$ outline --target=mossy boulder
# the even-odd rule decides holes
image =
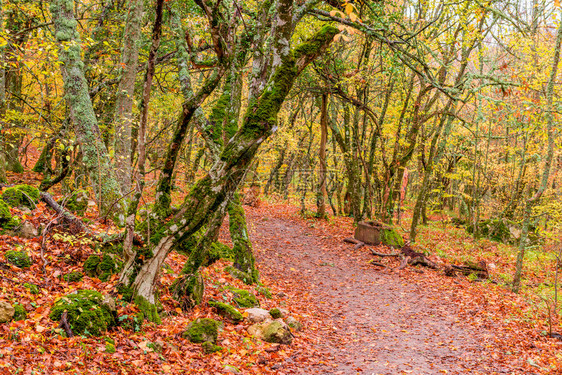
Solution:
[[[279,320],[275,320],[267,325],[263,330],[262,334],[264,341],[272,343],[287,344],[291,344],[293,336],[286,324]]]
[[[237,305],[238,307],[243,308],[259,307],[260,304],[256,296],[245,290],[241,289],[233,288],[229,288],[233,294],[233,300]]]
[[[0,201],[0,225],[4,226],[3,225],[3,224],[9,222],[12,217],[9,206],[3,199],[1,200]]]
[[[23,207],[34,208],[40,197],[40,193],[38,189],[29,185],[24,184],[11,187],[6,189],[2,195],[3,201],[12,207]]]
[[[392,227],[383,227],[380,232],[381,243],[388,246],[396,248],[400,248],[404,246],[404,239],[400,235],[396,229]]]
[[[115,345],[113,343],[107,342],[105,346],[105,352],[111,354],[115,353],[116,351]]]
[[[25,250],[10,250],[5,253],[5,257],[7,262],[16,266],[20,268],[26,268],[31,267],[32,261]]]
[[[78,215],[83,216],[88,207],[89,198],[87,190],[75,190],[70,196],[65,203],[66,208],[72,212]]]
[[[14,314],[12,320],[17,321],[25,320],[27,317],[27,312],[24,306],[20,304],[16,304],[12,307],[14,307]]]
[[[217,340],[218,336],[218,331],[220,326],[220,322],[214,320],[209,318],[199,318],[189,324],[186,330],[183,334],[183,337],[188,338],[191,342],[196,343],[200,343],[209,342],[215,344]]]
[[[202,343],[201,347],[202,347],[204,353],[210,354],[213,353],[218,352],[223,350],[223,347],[217,345],[209,341]]]
[[[269,313],[273,319],[275,319],[282,318],[284,315],[282,311],[278,308],[274,308],[270,310]]]
[[[79,271],[75,271],[63,275],[62,277],[63,279],[64,280],[68,282],[77,282],[82,280],[84,276],[85,275],[81,272]]]
[[[112,274],[116,272],[116,265],[113,257],[108,254],[99,255],[93,254],[88,257],[83,266],[84,272],[87,275],[93,277],[98,277],[102,281],[107,281]]]
[[[57,300],[51,309],[49,316],[53,321],[60,321],[63,312],[68,311],[67,319],[73,333],[98,336],[105,332],[107,329],[115,324],[115,318],[109,307],[104,302],[104,298],[102,294],[96,291],[88,290],[81,290],[75,293],[67,295]]]
[[[213,307],[217,310],[218,314],[222,316],[233,323],[237,323],[241,322],[244,318],[242,314],[238,310],[232,306],[226,303],[213,301],[209,301],[209,306]]]

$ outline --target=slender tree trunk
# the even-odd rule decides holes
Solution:
[[[326,155],[327,131],[327,93],[322,93],[321,115],[320,122],[321,134],[319,156],[320,165],[319,168],[319,177],[317,195],[317,217],[322,218],[326,217],[326,177],[327,171],[326,173],[327,166]]]
[[[96,194],[101,215],[110,217],[120,223],[124,222],[124,208],[119,184],[116,179],[114,169],[110,162],[105,144],[102,139],[88,91],[88,85],[84,76],[79,35],[76,29],[77,22],[74,16],[74,1],[56,0],[51,5],[51,11],[55,27],[56,37],[59,47],[59,57],[65,90],[65,94],[69,109],[69,114],[82,149],[83,161]]]
[[[516,262],[516,269],[512,285],[512,291],[517,294],[521,287],[521,281],[523,265],[529,230],[531,213],[533,208],[539,201],[547,186],[554,154],[554,109],[554,86],[558,72],[560,58],[562,39],[562,22],[557,31],[553,58],[550,75],[546,89],[546,102],[545,115],[547,127],[547,136],[548,140],[547,155],[543,169],[540,184],[538,190],[532,197],[527,200],[526,205],[522,228],[522,232],[519,245],[519,249]]]
[[[131,156],[132,146],[132,112],[134,97],[134,91],[138,65],[138,55],[141,39],[142,22],[144,9],[144,0],[130,0],[128,13],[123,36],[123,44],[120,63],[121,67],[121,75],[118,86],[115,106],[114,123],[114,150],[116,169],[116,175],[120,182],[123,193],[128,193],[131,188],[132,160]]]

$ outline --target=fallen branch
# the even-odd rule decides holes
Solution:
[[[91,233],[91,232],[82,221],[75,216],[69,211],[56,202],[50,194],[45,192],[41,192],[40,195],[41,199],[49,206],[62,218],[64,222],[68,224],[72,233],[78,233],[84,231]]]
[[[397,257],[403,255],[400,253],[393,253],[389,254],[383,253],[379,253],[375,251],[371,248],[370,250],[372,254],[381,257]]]
[[[372,265],[382,267],[386,269],[389,267],[381,263],[377,262],[370,260],[372,261],[367,262],[370,263]]]
[[[67,317],[68,319],[68,315],[67,311],[64,311],[61,316],[61,319],[58,328],[60,328],[64,329],[64,330],[67,335],[67,337],[73,337],[74,335],[68,322]]]

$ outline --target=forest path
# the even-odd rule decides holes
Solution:
[[[319,323],[314,327],[306,327],[300,338],[305,337],[315,342],[313,346],[319,353],[302,353],[292,359],[300,368],[296,371],[293,364],[284,370],[291,373],[310,374],[483,374],[508,373],[492,361],[482,344],[492,337],[493,333],[471,328],[455,314],[456,307],[447,296],[430,289],[416,281],[416,273],[411,271],[390,272],[379,271],[366,262],[371,258],[365,248],[353,252],[353,247],[330,235],[319,231],[311,224],[285,216],[263,217],[263,210],[259,215],[249,210],[250,231],[262,277],[273,281],[308,306],[310,318]]]

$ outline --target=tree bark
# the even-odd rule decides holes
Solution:
[[[96,194],[101,215],[110,217],[117,222],[123,223],[125,218],[121,192],[119,184],[116,179],[114,169],[110,162],[106,147],[102,139],[88,91],[88,85],[84,76],[79,35],[76,29],[77,22],[74,16],[74,1],[56,0],[51,5],[51,11],[55,28],[55,34],[59,47],[59,56],[69,114],[82,149],[83,161]]]

